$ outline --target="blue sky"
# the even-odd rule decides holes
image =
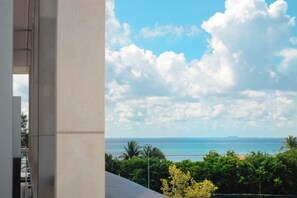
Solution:
[[[207,1],[196,0],[176,1],[164,0],[160,1],[156,0],[149,1],[143,0],[136,1],[130,0],[126,0],[122,1],[115,1],[116,5],[115,11],[119,21],[126,22],[131,25],[133,41],[137,45],[149,50],[151,50],[156,54],[160,54],[165,51],[173,51],[177,53],[184,53],[187,59],[199,58],[204,53],[207,48],[207,41],[208,35],[200,29],[200,24],[206,19],[212,16],[216,12],[224,10],[224,0],[219,0],[211,4]],[[156,39],[144,39],[137,33],[145,27],[153,27],[157,25],[161,25],[184,26],[188,28],[194,26],[199,30],[196,34],[190,37],[181,37],[174,35],[168,38]]]
[[[116,0],[115,12],[119,21],[128,23],[131,27],[132,32],[131,35],[134,44],[148,50],[151,50],[158,55],[165,51],[173,51],[177,53],[184,53],[188,60],[200,58],[207,49],[207,39],[211,36],[201,29],[200,25],[212,16],[217,12],[224,12],[225,6],[225,0],[208,1],[198,0],[175,1],[169,0],[153,0],[149,1],[145,0],[140,0],[136,1],[132,0],[124,0],[120,1]],[[173,36],[168,38],[156,39],[143,39],[138,33],[145,27],[153,27],[157,25],[167,25],[191,27],[193,25],[197,27],[199,32],[191,37],[185,37],[181,38],[177,36]],[[286,1],[289,5],[287,13],[292,16],[296,15],[297,2],[294,0],[288,0]],[[270,4],[274,2],[274,0],[265,1]],[[295,27],[293,31],[297,32]]]
[[[106,0],[106,137],[208,137],[212,136],[273,137],[282,137],[290,134],[297,135],[297,30],[296,26],[297,0],[208,0],[157,0]],[[14,91],[19,94],[24,94],[26,78],[18,77],[16,81]],[[23,102],[26,104],[27,96]]]
[[[116,7],[115,11],[119,20],[126,22],[131,25],[132,33],[132,38],[135,44],[153,52],[158,55],[165,51],[173,51],[177,53],[184,53],[186,58],[190,60],[199,58],[207,49],[207,39],[210,36],[201,30],[200,26],[204,20],[212,16],[216,12],[224,10],[224,0],[212,1],[200,1],[194,0],[178,1],[162,0],[161,2],[156,0],[150,1],[141,0],[139,1],[127,0],[125,1],[116,1]],[[191,25],[198,29],[194,35],[186,37],[175,35],[168,36],[157,39],[151,38],[144,39],[143,36],[139,35],[144,27],[169,26],[169,25],[179,27],[191,28]]]

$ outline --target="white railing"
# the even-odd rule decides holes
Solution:
[[[21,198],[33,198],[33,195],[31,187],[31,181],[30,166],[28,158],[28,148],[22,148],[22,152],[21,167]]]

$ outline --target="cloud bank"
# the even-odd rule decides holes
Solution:
[[[265,132],[277,130],[281,131],[296,128],[297,116],[297,86],[296,63],[297,57],[294,39],[296,35],[292,35],[292,29],[295,25],[295,19],[287,14],[288,5],[285,1],[279,0],[269,5],[263,0],[226,0],[225,5],[225,11],[221,13],[216,13],[201,24],[201,28],[211,36],[208,41],[209,47],[202,57],[190,61],[186,60],[184,54],[168,51],[156,56],[153,51],[146,50],[132,43],[130,27],[128,24],[119,22],[114,12],[114,1],[107,0],[107,27],[106,72],[106,110],[107,132],[108,136],[148,136],[152,135],[167,136],[166,131],[176,131],[175,135],[183,136],[186,131],[191,131],[191,136],[206,136],[205,131],[237,131],[242,130],[262,132],[263,137]],[[164,26],[156,25],[152,28],[144,28],[139,32],[145,38],[160,37],[168,35],[180,35],[190,33],[190,29],[182,27],[176,27],[169,24]],[[193,24],[194,32],[198,32],[197,24]],[[152,130],[148,135],[141,131],[145,131]]]

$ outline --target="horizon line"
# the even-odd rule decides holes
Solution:
[[[276,138],[274,139],[281,138],[285,138],[288,136],[271,137],[265,136],[267,137],[260,136],[256,137],[258,136],[249,137],[243,136],[203,136],[199,137],[191,136],[179,137],[181,136],[177,136],[173,137],[105,137],[105,139],[135,139],[156,139],[173,138],[171,139],[176,138]]]

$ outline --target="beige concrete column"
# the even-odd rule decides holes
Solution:
[[[104,156],[104,48],[105,0],[58,0],[57,36],[56,110],[56,124],[57,128],[56,135],[56,177],[55,188],[56,198],[80,198],[84,197],[93,198],[105,197],[104,170],[105,165]]]
[[[13,147],[12,146],[12,81],[13,47],[13,1],[9,0],[1,0],[0,3],[0,152],[1,150],[0,159],[0,197],[8,198],[12,197],[12,151]]]
[[[104,22],[105,0],[88,0],[84,1],[76,0],[40,0],[35,2],[34,43],[34,50],[33,65],[30,69],[30,159],[34,193],[36,197],[48,198],[105,197],[104,173],[104,62]]]

